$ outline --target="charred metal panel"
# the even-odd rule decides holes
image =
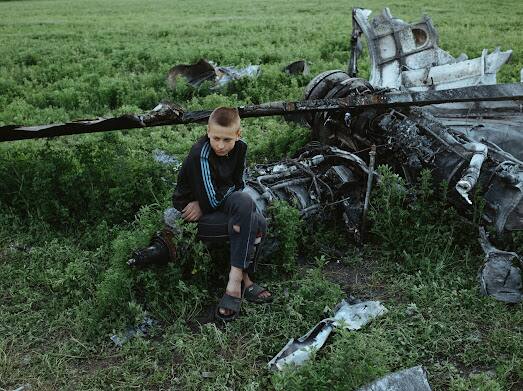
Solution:
[[[464,193],[460,185],[474,171],[475,178],[465,193],[470,193],[478,181],[481,185],[486,203],[484,214],[485,220],[494,224],[498,232],[523,229],[522,207],[523,201],[523,164],[510,155],[498,150],[489,150],[486,146],[459,134],[453,134],[452,129],[445,127],[429,114],[420,109],[412,110],[404,119],[397,115],[385,114],[380,125],[382,130],[390,142],[390,148],[395,151],[395,155],[407,168],[411,176],[415,178],[421,168],[429,168],[437,180],[445,180],[456,189],[461,197],[453,199],[463,208],[468,208],[463,202],[470,203],[469,197]],[[478,156],[478,151],[484,156],[479,165],[475,165],[474,159]]]
[[[435,113],[439,121],[446,126],[476,141],[483,143],[488,146],[490,150],[500,150],[511,155],[519,161],[523,161],[523,113],[518,114],[513,112],[500,112],[480,113],[471,112],[463,114],[455,114]]]
[[[498,232],[523,229],[522,211],[523,207],[523,162],[491,143],[475,140],[462,132],[456,131],[442,123],[425,109],[412,107],[405,109],[400,102],[408,100],[425,102],[448,98],[456,100],[461,99],[463,91],[467,91],[474,95],[478,93],[487,95],[487,91],[494,93],[501,85],[469,87],[442,91],[432,91],[410,92],[408,98],[405,93],[393,94],[385,94],[379,98],[381,104],[360,112],[333,112],[321,114],[324,125],[317,130],[322,141],[340,145],[354,145],[354,150],[363,149],[375,144],[390,151],[385,159],[392,167],[400,167],[407,180],[414,182],[423,169],[430,169],[436,182],[446,181],[455,189],[449,196],[460,209],[467,210],[472,202],[470,196],[476,184],[480,184],[486,204],[483,219],[495,225]],[[376,93],[367,92],[357,96],[349,95],[348,100],[353,99],[362,101],[376,97]],[[395,101],[397,109],[387,109],[385,102]],[[523,88],[522,84],[516,83],[516,88]],[[338,91],[340,87],[336,86],[332,89]],[[512,99],[513,95],[506,95]]]
[[[199,61],[193,64],[180,64],[172,67],[167,76],[167,84],[173,91],[176,87],[176,82],[178,77],[183,77],[191,86],[196,87],[200,86],[203,82],[208,81],[212,83],[214,88],[223,87],[233,80],[245,77],[257,77],[260,72],[260,65],[252,65],[242,68],[231,66],[219,66],[213,62],[201,58]]]

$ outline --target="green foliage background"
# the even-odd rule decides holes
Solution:
[[[200,244],[185,247],[180,264],[134,272],[124,266],[130,251],[145,244],[159,225],[162,209],[168,205],[178,165],[161,165],[152,158],[157,149],[181,159],[204,130],[201,126],[177,126],[0,144],[0,389],[13,389],[30,382],[34,389],[226,389],[265,390],[354,389],[387,372],[423,363],[434,389],[521,390],[523,386],[522,305],[509,307],[479,296],[475,276],[482,259],[477,243],[475,227],[464,224],[437,194],[429,194],[428,173],[417,192],[417,201],[410,206],[397,178],[383,168],[384,185],[376,191],[372,206],[373,230],[371,243],[357,250],[338,225],[302,227],[288,205],[275,205],[272,230],[284,243],[280,253],[260,271],[277,297],[273,306],[244,306],[241,319],[222,330],[200,315],[211,310],[224,287],[224,255],[209,254]],[[431,15],[440,33],[440,46],[454,55],[480,56],[482,48],[514,49],[512,60],[498,75],[501,82],[517,82],[523,64],[521,34],[523,7],[519,1],[367,1],[363,4],[335,0],[274,2],[233,0],[211,2],[115,0],[49,1],[0,1],[0,124],[39,124],[149,110],[162,100],[175,101],[190,109],[300,98],[305,85],[317,72],[346,68],[352,6],[364,6],[377,12],[386,5],[398,17],[412,22],[425,13]],[[290,338],[302,335],[347,293],[385,301],[390,314],[357,333],[341,332],[304,368],[271,375],[265,364]],[[293,153],[308,140],[308,130],[276,118],[244,120],[244,136],[249,145],[249,162],[271,161]],[[217,92],[207,84],[196,90],[181,82],[174,92],[165,87],[165,75],[174,64],[193,62],[203,57],[224,65],[261,64],[262,74],[255,80],[240,80]],[[147,312],[160,321],[148,339],[136,338],[118,350],[108,337],[142,320]],[[280,71],[283,66],[302,57],[312,63],[310,76],[289,77]],[[361,76],[368,77],[368,62],[360,64]],[[184,226],[185,236],[194,235],[194,226]],[[348,275],[331,271],[339,263]],[[306,262],[299,267],[293,260],[297,254]]]

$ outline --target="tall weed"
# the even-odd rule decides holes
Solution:
[[[269,215],[269,230],[265,246],[269,248],[264,257],[266,262],[269,264],[273,272],[277,274],[293,272],[296,266],[296,258],[298,251],[298,247],[301,237],[303,223],[300,219],[298,210],[284,201],[274,201],[269,207],[268,211]]]

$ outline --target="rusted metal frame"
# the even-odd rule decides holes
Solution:
[[[415,106],[421,106],[452,102],[491,101],[514,100],[523,100],[523,85],[517,84],[511,85],[476,86],[450,90],[393,93],[387,94],[371,94],[341,98],[291,102],[273,102],[260,105],[244,106],[238,107],[241,118],[270,116],[288,113],[323,112],[334,111],[348,111],[361,108],[391,108]],[[199,118],[204,119],[205,115]]]
[[[290,102],[284,101],[269,102],[264,104],[243,106],[237,107],[242,118],[278,115],[288,113],[332,111],[365,107],[380,107],[384,108],[396,106],[419,106],[453,102],[488,101],[523,100],[523,84],[519,83],[503,84],[465,87],[455,89],[432,91],[388,93],[372,94],[354,96],[343,98],[337,98]],[[176,112],[174,118],[170,117],[161,122],[149,123],[142,123],[142,127],[176,124],[183,124],[206,121],[210,115],[211,110],[187,112],[180,116]]]
[[[473,86],[446,90],[428,91],[383,93],[351,96],[342,98],[289,102],[282,101],[263,104],[259,105],[241,106],[238,109],[242,118],[278,115],[289,113],[333,111],[340,111],[361,108],[388,108],[431,105],[435,104],[456,102],[491,101],[523,100],[523,83],[514,83],[512,84],[504,84]]]
[[[301,113],[331,111],[347,111],[364,108],[390,108],[431,105],[440,103],[486,101],[523,100],[523,83],[518,83],[508,84],[484,85],[445,90],[412,92],[379,93],[344,97],[346,98],[325,99],[289,102],[285,101],[279,101],[256,105],[242,106],[238,107],[240,117],[244,118],[280,115],[291,113]],[[90,120],[50,125],[32,126],[24,126],[12,125],[0,127],[0,142],[66,135],[138,128],[206,122],[212,111],[207,110],[184,112],[178,107],[164,104],[161,110],[140,115],[130,114],[114,118]]]

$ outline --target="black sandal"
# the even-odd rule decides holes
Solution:
[[[224,322],[229,322],[237,319],[240,313],[241,303],[241,298],[235,297],[225,293],[224,294],[217,307],[215,313],[215,318]],[[233,313],[229,315],[225,315],[220,313],[220,308],[227,309],[233,311]]]
[[[271,303],[273,300],[273,295],[266,297],[260,297],[259,295],[264,292],[270,292],[266,289],[255,283],[252,284],[252,285],[244,290],[244,298],[248,301],[257,304]]]

